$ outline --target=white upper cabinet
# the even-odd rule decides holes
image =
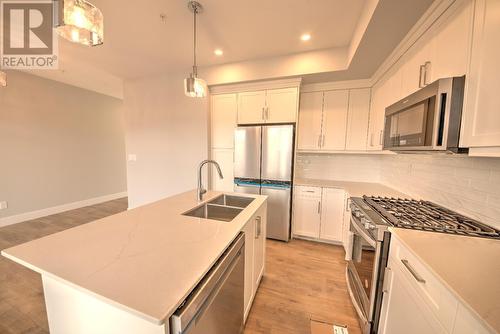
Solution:
[[[413,93],[424,86],[429,83],[426,74],[430,66],[431,66],[430,59],[432,53],[431,48],[430,37],[427,36],[420,39],[404,57],[404,63],[402,67],[402,83],[400,95],[400,98],[393,102],[393,103],[402,98]]]
[[[349,91],[349,97],[348,120],[347,125],[346,148],[348,150],[366,150],[367,146],[368,125],[371,89],[368,88],[364,89],[355,89]]]
[[[303,150],[332,152],[350,150],[365,150],[369,117],[370,103],[370,88],[364,89],[322,91],[302,93],[299,113],[298,136],[298,149]],[[346,139],[350,141],[350,145],[346,145]]]
[[[238,93],[238,124],[280,123],[292,123],[296,121],[298,102],[298,88],[294,87],[293,88],[275,89]]]
[[[323,92],[310,92],[306,93],[302,93],[300,99],[300,108],[298,126],[298,148],[305,150],[319,150],[321,146],[322,123],[323,103]]]
[[[321,213],[320,239],[341,242],[343,239],[343,226],[346,197],[344,189],[329,188],[322,188]]]
[[[237,94],[222,94],[218,95],[212,95],[211,100],[211,148],[234,148],[234,130],[236,126],[237,110]]]
[[[345,90],[339,90],[337,91],[328,91],[324,92],[323,123],[323,127],[321,143],[321,148],[324,150],[344,150],[346,147],[346,134],[348,113],[349,97],[349,91]],[[365,111],[368,117],[368,107]],[[366,124],[368,123],[368,119],[366,119]]]
[[[260,91],[244,92],[238,94],[238,115],[237,119],[239,124],[254,124],[263,123],[265,120],[266,94],[265,89]]]
[[[466,101],[464,110],[463,127],[461,145],[468,147],[485,147],[500,146],[500,60],[500,0],[476,0],[473,33],[472,49],[469,75],[467,81]]]
[[[219,163],[222,172],[224,177],[223,179],[220,179],[215,167],[211,166],[211,171],[212,189],[219,191],[227,191],[232,192],[234,187],[234,150],[232,149],[212,149],[211,158]]]
[[[473,5],[473,1],[461,1],[447,12],[445,18],[436,24],[434,36],[431,41],[430,52],[430,67],[426,76],[426,85],[434,81],[443,78],[466,75],[467,69],[467,63],[469,58],[472,29]]]
[[[267,123],[292,123],[296,121],[298,98],[298,89],[294,87],[294,88],[267,90],[266,102],[265,119]]]

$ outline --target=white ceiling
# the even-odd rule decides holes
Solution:
[[[347,47],[351,40],[364,4],[366,0],[253,0],[249,1],[219,0],[200,0],[204,8],[204,12],[198,16],[198,57],[200,66],[257,59],[306,51],[338,47]],[[148,0],[144,1],[90,0],[103,11],[105,22],[105,41],[103,46],[88,48],[73,44],[64,40],[60,41],[60,53],[63,58],[78,58],[88,60],[97,67],[119,77],[128,78],[140,77],[159,72],[168,72],[180,67],[189,67],[192,62],[193,25],[192,14],[187,8],[187,0]],[[312,34],[312,40],[303,43],[298,37],[305,32]],[[217,57],[213,54],[214,48],[221,48],[224,52],[223,57]],[[160,18],[160,13],[166,14],[165,23]]]

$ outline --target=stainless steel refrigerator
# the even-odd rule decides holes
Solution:
[[[268,195],[267,219],[267,238],[289,241],[290,235],[290,223],[294,138],[294,125],[281,125],[240,126],[235,131],[234,191],[237,192]]]

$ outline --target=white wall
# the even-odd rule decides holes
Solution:
[[[127,168],[129,207],[134,207],[191,189],[195,189],[197,185],[196,173],[198,164],[208,156],[207,130],[208,126],[208,98],[189,98],[184,95],[183,80],[189,69],[181,73],[156,76],[126,81],[124,87],[124,98],[126,113],[126,139],[127,153],[136,155],[137,161],[128,161]]]
[[[8,86],[0,89],[0,201],[8,201],[8,209],[0,211],[0,218],[10,217],[9,221],[22,214],[126,191],[125,149],[122,108],[124,104],[121,100],[79,88],[20,72],[8,71]]]
[[[355,181],[364,182],[379,182],[381,156],[376,155],[346,154],[312,154],[298,153],[295,168],[295,174],[297,178]]]
[[[500,158],[473,158],[465,156],[423,155],[398,155],[383,157],[381,168],[381,182],[399,190],[413,197],[431,201],[491,225],[500,228]]]

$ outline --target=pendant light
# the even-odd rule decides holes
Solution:
[[[0,72],[0,87],[6,87],[7,85],[7,74],[5,72],[1,71]]]
[[[103,44],[103,16],[101,11],[91,3],[85,0],[53,0],[55,8],[57,8],[55,20],[56,30],[60,36],[72,42],[88,46],[95,46]]]
[[[197,77],[196,49],[197,34],[196,17],[203,9],[202,5],[196,1],[188,1],[188,8],[193,12],[194,18],[194,48],[193,57],[194,63],[192,72],[189,77],[184,80],[185,95],[191,97],[205,97],[207,94],[207,90],[208,90],[206,82],[202,79]]]

